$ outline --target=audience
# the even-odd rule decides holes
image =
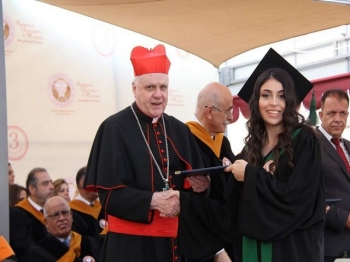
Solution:
[[[86,167],[82,167],[77,173],[76,178],[77,189],[79,193],[76,198],[72,200],[69,204],[71,209],[73,213],[73,221],[72,230],[80,234],[89,236],[95,238],[98,243],[102,248],[103,239],[100,235],[101,231],[103,230],[105,225],[104,216],[104,211],[101,212],[101,205],[98,199],[98,192],[86,191],[83,187],[86,171]]]
[[[27,198],[27,192],[26,188],[17,184],[12,184],[14,185],[10,185],[9,190],[9,203],[10,207],[13,207],[19,202],[26,198]]]
[[[8,173],[9,185],[10,185],[14,184],[14,180],[15,176],[12,166],[9,162],[8,165]]]
[[[19,261],[28,261],[25,256],[30,246],[44,238],[47,234],[43,213],[42,213],[44,204],[48,198],[52,197],[54,188],[50,176],[45,168],[38,167],[31,170],[28,175],[26,182],[26,186],[29,194],[29,196],[20,202],[14,207],[10,209],[10,244],[14,251]]]
[[[43,262],[68,261],[87,261],[94,262],[99,260],[100,252],[98,245],[93,238],[81,235],[71,230],[73,220],[72,213],[66,200],[59,196],[54,196],[46,201],[44,208],[45,223],[49,234],[31,247],[28,253],[28,261]]]
[[[13,262],[18,261],[16,258],[14,253],[12,249],[4,237],[0,235],[0,261]]]
[[[60,196],[64,198],[67,202],[70,202],[69,187],[68,183],[63,179],[58,179],[53,182],[54,188],[54,195],[56,196]]]

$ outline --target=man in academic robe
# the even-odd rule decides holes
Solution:
[[[104,213],[102,210],[101,205],[98,199],[98,192],[88,191],[83,188],[86,172],[86,167],[82,167],[77,171],[76,179],[77,189],[79,193],[76,198],[70,201],[69,204],[73,214],[73,219],[72,230],[82,235],[93,237],[102,249],[103,241],[103,236],[100,236],[101,231],[103,230],[106,223],[104,221]]]
[[[319,115],[322,122],[321,125],[315,128],[315,132],[320,142],[321,147],[322,167],[325,176],[326,192],[326,198],[331,199],[341,199],[341,201],[333,204],[328,211],[326,217],[326,223],[324,231],[325,251],[325,262],[333,262],[336,258],[349,257],[350,253],[350,208],[349,204],[350,198],[350,168],[349,163],[350,145],[350,141],[341,136],[347,124],[349,102],[349,98],[347,92],[337,89],[329,89],[322,95],[321,104],[321,108]],[[339,150],[333,140],[338,140]],[[342,158],[341,150],[345,157]]]
[[[134,69],[135,77],[131,87],[136,101],[121,111],[109,117],[100,125],[93,144],[88,163],[85,185],[88,190],[98,190],[100,199],[108,215],[108,232],[105,239],[102,255],[102,261],[136,261],[140,262],[157,261],[167,262],[182,261],[177,252],[177,239],[179,200],[174,197],[165,201],[164,198],[172,189],[192,191],[203,193],[208,187],[210,182],[207,177],[191,178],[187,179],[182,176],[174,175],[175,171],[204,167],[194,139],[188,127],[177,119],[164,113],[168,99],[168,89],[169,83],[168,72],[170,64],[163,45],[158,45],[153,49],[149,50],[140,46],[134,48],[131,53],[131,59]]]
[[[96,241],[92,238],[87,236],[83,236],[71,230],[72,222],[72,214],[67,202],[61,196],[54,196],[45,202],[44,213],[46,226],[49,234],[38,242],[30,247],[27,257],[27,261],[32,262],[71,262],[86,261],[95,262],[99,261],[100,249]]]
[[[211,167],[229,165],[222,162],[226,157],[232,164],[236,158],[232,151],[230,143],[224,133],[228,124],[232,122],[232,97],[231,93],[227,87],[217,82],[212,82],[205,86],[198,94],[196,109],[193,120],[186,123],[189,127],[194,136],[201,153],[205,167]],[[216,253],[215,257],[208,259],[204,261],[227,261],[231,260],[236,262],[240,261],[240,252],[238,230],[239,190],[237,181],[233,184],[237,193],[237,200],[231,204],[236,206],[236,218],[235,216],[236,226],[234,229],[236,231],[237,237]],[[226,185],[231,175],[230,173],[226,173],[222,170],[212,172],[210,177],[211,181],[208,198],[224,201],[223,194]],[[205,244],[202,249],[206,249]],[[235,245],[231,244],[235,241]]]
[[[32,244],[37,242],[47,235],[47,231],[45,225],[43,211],[43,207],[47,199],[53,195],[54,187],[51,179],[45,168],[38,167],[31,170],[28,175],[26,182],[26,186],[29,196],[20,202],[14,207],[10,209],[10,244],[14,251],[19,261],[26,261],[25,254],[26,252]]]
[[[14,253],[14,252],[9,244],[4,237],[0,235],[0,261],[5,261],[10,262],[14,261],[12,262],[18,261]]]

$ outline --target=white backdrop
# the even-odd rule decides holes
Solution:
[[[3,7],[5,52],[8,116],[8,140],[9,160],[15,172],[15,182],[24,186],[28,172],[33,168],[39,166],[46,168],[53,179],[64,178],[74,185],[77,170],[86,164],[93,139],[99,125],[103,119],[129,105],[133,102],[131,87],[133,72],[130,60],[130,52],[133,47],[139,45],[151,48],[161,42],[136,33],[67,11],[34,1],[4,0]],[[172,63],[169,74],[170,79],[169,102],[166,112],[184,121],[191,119],[195,106],[198,91],[209,82],[218,80],[217,69],[205,61],[170,45],[165,44],[169,58]]]

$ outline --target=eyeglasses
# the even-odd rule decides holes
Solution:
[[[206,107],[204,108],[211,107],[218,111],[227,115],[228,116],[232,115],[233,108],[230,108],[224,111],[223,111],[220,109],[212,105],[208,106],[204,106]]]
[[[58,211],[50,215],[48,215],[44,218],[48,219],[46,218],[51,218],[55,220],[59,218],[60,214],[61,215],[65,218],[66,218],[71,214],[71,210],[61,210],[63,211]]]

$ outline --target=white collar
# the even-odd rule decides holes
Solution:
[[[34,202],[30,197],[29,195],[28,200],[29,202],[36,210],[40,211],[40,210],[44,208]]]
[[[318,126],[320,132],[327,138],[327,140],[333,144],[331,141],[331,140],[333,137],[329,134],[328,133],[322,126],[321,124],[319,127]],[[340,142],[343,142],[342,138],[340,138]]]
[[[87,200],[84,198],[79,194],[78,194],[75,199],[78,200],[82,201],[83,202],[88,205],[92,204]],[[95,203],[93,202],[91,203],[93,204]]]

